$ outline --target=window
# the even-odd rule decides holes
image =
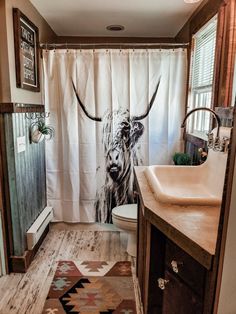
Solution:
[[[215,53],[216,39],[217,21],[217,17],[215,16],[199,31],[193,36],[193,46],[191,70],[190,79],[190,84],[188,105],[189,109],[201,107],[206,107],[211,108],[212,104],[212,95],[213,83],[214,69]],[[198,111],[192,115],[188,128],[188,132],[193,134],[197,136],[205,138],[206,134],[209,130],[211,121],[211,118],[209,113],[205,111]]]

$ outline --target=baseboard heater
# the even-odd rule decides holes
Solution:
[[[27,234],[27,244],[28,250],[32,250],[37,243],[44,231],[52,219],[53,217],[53,208],[51,207],[45,207],[45,208],[38,217],[29,229],[26,234]]]

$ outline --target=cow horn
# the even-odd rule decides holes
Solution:
[[[95,121],[101,122],[102,120],[102,118],[98,117],[94,117],[89,114],[86,109],[79,97],[74,84],[74,83],[72,79],[72,83],[74,91],[76,95],[76,97],[80,106],[87,117],[92,120]]]
[[[152,107],[155,100],[156,95],[159,87],[160,81],[160,79],[159,79],[156,89],[152,97],[149,105],[146,112],[140,116],[135,116],[131,119],[134,121],[142,120],[143,119],[147,117]]]

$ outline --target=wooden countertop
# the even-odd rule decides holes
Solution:
[[[196,206],[181,206],[166,204],[157,201],[153,193],[145,176],[144,171],[146,167],[139,167],[135,167],[135,174],[138,184],[139,193],[144,206],[144,217],[170,239],[205,267],[205,268],[210,269],[212,264],[212,259],[215,254],[219,220],[220,212],[220,207]]]

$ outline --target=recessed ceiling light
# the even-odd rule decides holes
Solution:
[[[112,31],[120,31],[124,30],[124,26],[120,25],[110,25],[106,27],[107,30]]]
[[[199,0],[184,0],[185,3],[195,3],[201,1]]]

